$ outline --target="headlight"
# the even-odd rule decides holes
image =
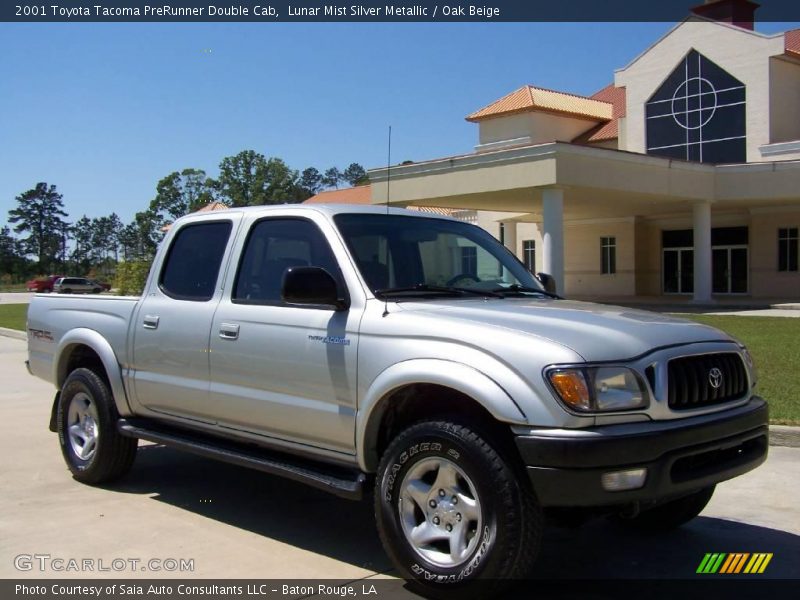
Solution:
[[[641,377],[631,369],[623,367],[589,367],[585,368],[555,368],[548,372],[549,381],[560,399],[570,408],[582,412],[606,412],[644,408],[648,403],[647,389]]]

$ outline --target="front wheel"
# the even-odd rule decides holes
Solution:
[[[394,439],[382,457],[376,482],[375,506],[378,529],[385,549],[402,576],[434,589],[456,586],[478,579],[503,580],[523,577],[532,565],[539,547],[543,517],[533,493],[507,461],[480,435],[467,426],[447,421],[430,421],[411,426]]]
[[[76,480],[90,484],[109,482],[122,476],[130,469],[136,455],[138,440],[122,436],[116,430],[117,414],[112,395],[104,381],[93,371],[82,367],[72,372],[64,383],[59,400],[57,419],[57,430],[62,453],[69,469]]]

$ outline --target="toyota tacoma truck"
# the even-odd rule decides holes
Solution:
[[[189,216],[177,220],[159,247],[142,297],[33,297],[28,314],[28,369],[56,386],[50,422],[72,477],[87,484],[102,484],[125,475],[135,459],[138,440],[146,440],[283,476],[353,499],[373,495],[377,527],[386,551],[403,577],[438,590],[479,579],[505,580],[527,576],[539,550],[543,521],[547,515],[607,515],[627,526],[653,530],[676,527],[699,515],[719,483],[753,469],[765,460],[768,448],[768,405],[755,393],[756,373],[748,349],[718,329],[640,310],[564,300],[551,291],[490,234],[474,225],[424,213],[376,207],[297,205],[237,209]]]

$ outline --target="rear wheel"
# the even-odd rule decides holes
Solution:
[[[135,457],[138,443],[136,439],[121,436],[116,429],[117,415],[112,396],[105,382],[94,372],[81,367],[72,372],[64,383],[59,400],[57,419],[57,430],[63,456],[74,478],[84,483],[95,484],[111,481],[123,475],[130,469]]]
[[[447,421],[430,421],[409,427],[392,442],[382,458],[376,483],[375,509],[378,529],[386,551],[404,578],[414,580],[428,588],[439,589],[461,585],[477,579],[499,580],[524,577],[532,565],[539,547],[542,525],[542,514],[532,492],[514,469],[483,437],[467,426]]]
[[[667,531],[681,526],[700,514],[710,500],[716,487],[713,485],[689,495],[658,505],[653,508],[644,511],[632,518],[620,519],[619,522],[628,528],[646,532],[652,532]]]

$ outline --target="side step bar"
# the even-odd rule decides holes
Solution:
[[[300,482],[344,498],[354,500],[361,500],[367,477],[363,472],[341,468],[264,450],[253,446],[215,440],[211,438],[187,432],[171,429],[154,428],[147,423],[125,419],[119,419],[117,426],[119,433],[127,437],[138,438],[202,456],[280,476]]]

